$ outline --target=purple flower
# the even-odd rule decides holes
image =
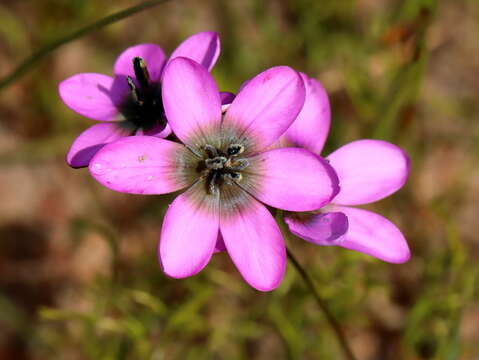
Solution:
[[[410,251],[402,232],[391,222],[377,213],[349,206],[369,204],[384,198],[399,190],[406,182],[409,170],[409,160],[407,154],[397,146],[384,141],[367,139],[352,142],[343,146],[329,155],[327,159],[338,175],[340,190],[328,206],[322,208],[320,214],[289,214],[285,219],[291,232],[306,240],[319,245],[336,245],[361,252],[391,263],[404,263],[410,258]],[[327,94],[319,82],[302,74],[306,89],[306,97],[305,104],[297,119],[281,138],[282,145],[291,146],[299,146],[320,154],[330,127],[330,109]]]
[[[126,136],[135,135],[149,135],[164,138],[171,133],[165,117],[161,95],[161,81],[163,70],[168,62],[177,57],[185,57],[195,60],[209,70],[213,67],[219,55],[220,45],[218,34],[214,32],[201,32],[191,36],[181,43],[168,59],[161,48],[154,44],[142,44],[130,47],[120,54],[114,65],[114,77],[93,73],[83,73],[75,75],[61,82],[59,86],[60,96],[66,105],[79,114],[102,122],[88,128],[75,139],[67,155],[67,161],[70,166],[78,168],[87,166],[95,153],[105,145]]]
[[[219,92],[213,79],[204,67],[186,58],[177,58],[168,65],[164,73],[162,94],[166,114],[171,128],[182,144],[150,136],[124,138],[104,147],[90,162],[90,173],[102,184],[116,191],[138,194],[162,194],[187,189],[170,204],[164,218],[158,253],[164,273],[176,279],[195,275],[208,263],[214,251],[217,240],[221,237],[230,256],[245,280],[256,289],[266,291],[276,288],[284,275],[286,259],[284,240],[274,218],[263,204],[291,211],[306,211],[319,208],[326,204],[337,191],[337,183],[329,174],[323,160],[305,149],[295,148],[268,149],[292,123],[303,106],[305,94],[303,81],[297,72],[285,66],[272,68],[258,75],[237,94],[223,117]]]

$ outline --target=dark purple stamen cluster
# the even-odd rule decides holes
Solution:
[[[131,124],[135,131],[139,129],[148,130],[157,125],[162,129],[166,126],[166,122],[161,94],[161,84],[158,82],[151,82],[148,70],[145,61],[139,57],[133,58],[133,66],[136,79],[136,84],[132,77],[128,76],[127,81],[131,91],[125,102],[121,105],[120,110],[127,122]]]

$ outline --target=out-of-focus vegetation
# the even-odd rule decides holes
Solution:
[[[142,42],[155,42],[169,52],[185,37],[200,30],[216,30],[221,34],[222,54],[213,73],[223,90],[234,91],[246,79],[273,65],[287,64],[320,80],[329,92],[334,116],[326,153],[349,141],[364,137],[383,138],[402,146],[412,157],[412,172],[407,186],[393,196],[369,207],[394,220],[406,234],[414,256],[406,265],[392,265],[339,248],[319,247],[297,240],[289,244],[312,276],[346,333],[359,360],[419,359],[472,360],[479,359],[479,241],[478,237],[479,191],[479,2],[475,0],[263,0],[174,0],[101,30],[61,48],[15,84],[0,93],[0,359],[341,359],[341,352],[330,328],[296,273],[290,266],[282,286],[272,293],[258,293],[244,283],[225,253],[217,255],[200,275],[184,280],[167,279],[157,265],[156,249],[163,213],[171,197],[138,196],[115,193],[94,182],[85,170],[72,170],[62,160],[73,138],[93,121],[77,116],[62,104],[57,94],[57,82],[78,72],[110,73],[114,59],[125,47]],[[0,6],[0,76],[6,75],[27,55],[47,42],[115,11],[134,4],[130,1],[56,0],[1,1]]]

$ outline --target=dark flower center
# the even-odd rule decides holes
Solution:
[[[242,144],[230,144],[226,149],[226,151],[222,151],[211,145],[203,145],[204,154],[203,159],[199,162],[197,170],[201,173],[206,180],[207,190],[212,196],[218,194],[220,188],[224,185],[230,185],[241,181],[243,177],[242,171],[247,168],[250,164],[248,160],[238,156],[246,150]]]
[[[161,131],[166,125],[166,121],[161,93],[161,83],[151,81],[147,66],[144,60],[138,56],[133,59],[133,66],[136,79],[136,84],[132,77],[128,76],[126,80],[130,88],[130,93],[123,103],[120,107],[120,111],[126,120],[126,126],[131,126],[135,131],[140,128],[144,130],[149,130],[158,125]]]

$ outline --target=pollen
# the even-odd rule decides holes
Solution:
[[[198,167],[199,171],[201,172],[206,180],[208,194],[217,195],[220,191],[222,187],[238,183],[243,180],[243,175],[240,173],[249,166],[249,161],[246,159],[237,157],[245,151],[245,146],[241,144],[233,143],[222,149],[209,144],[207,144],[202,147],[204,155]]]

